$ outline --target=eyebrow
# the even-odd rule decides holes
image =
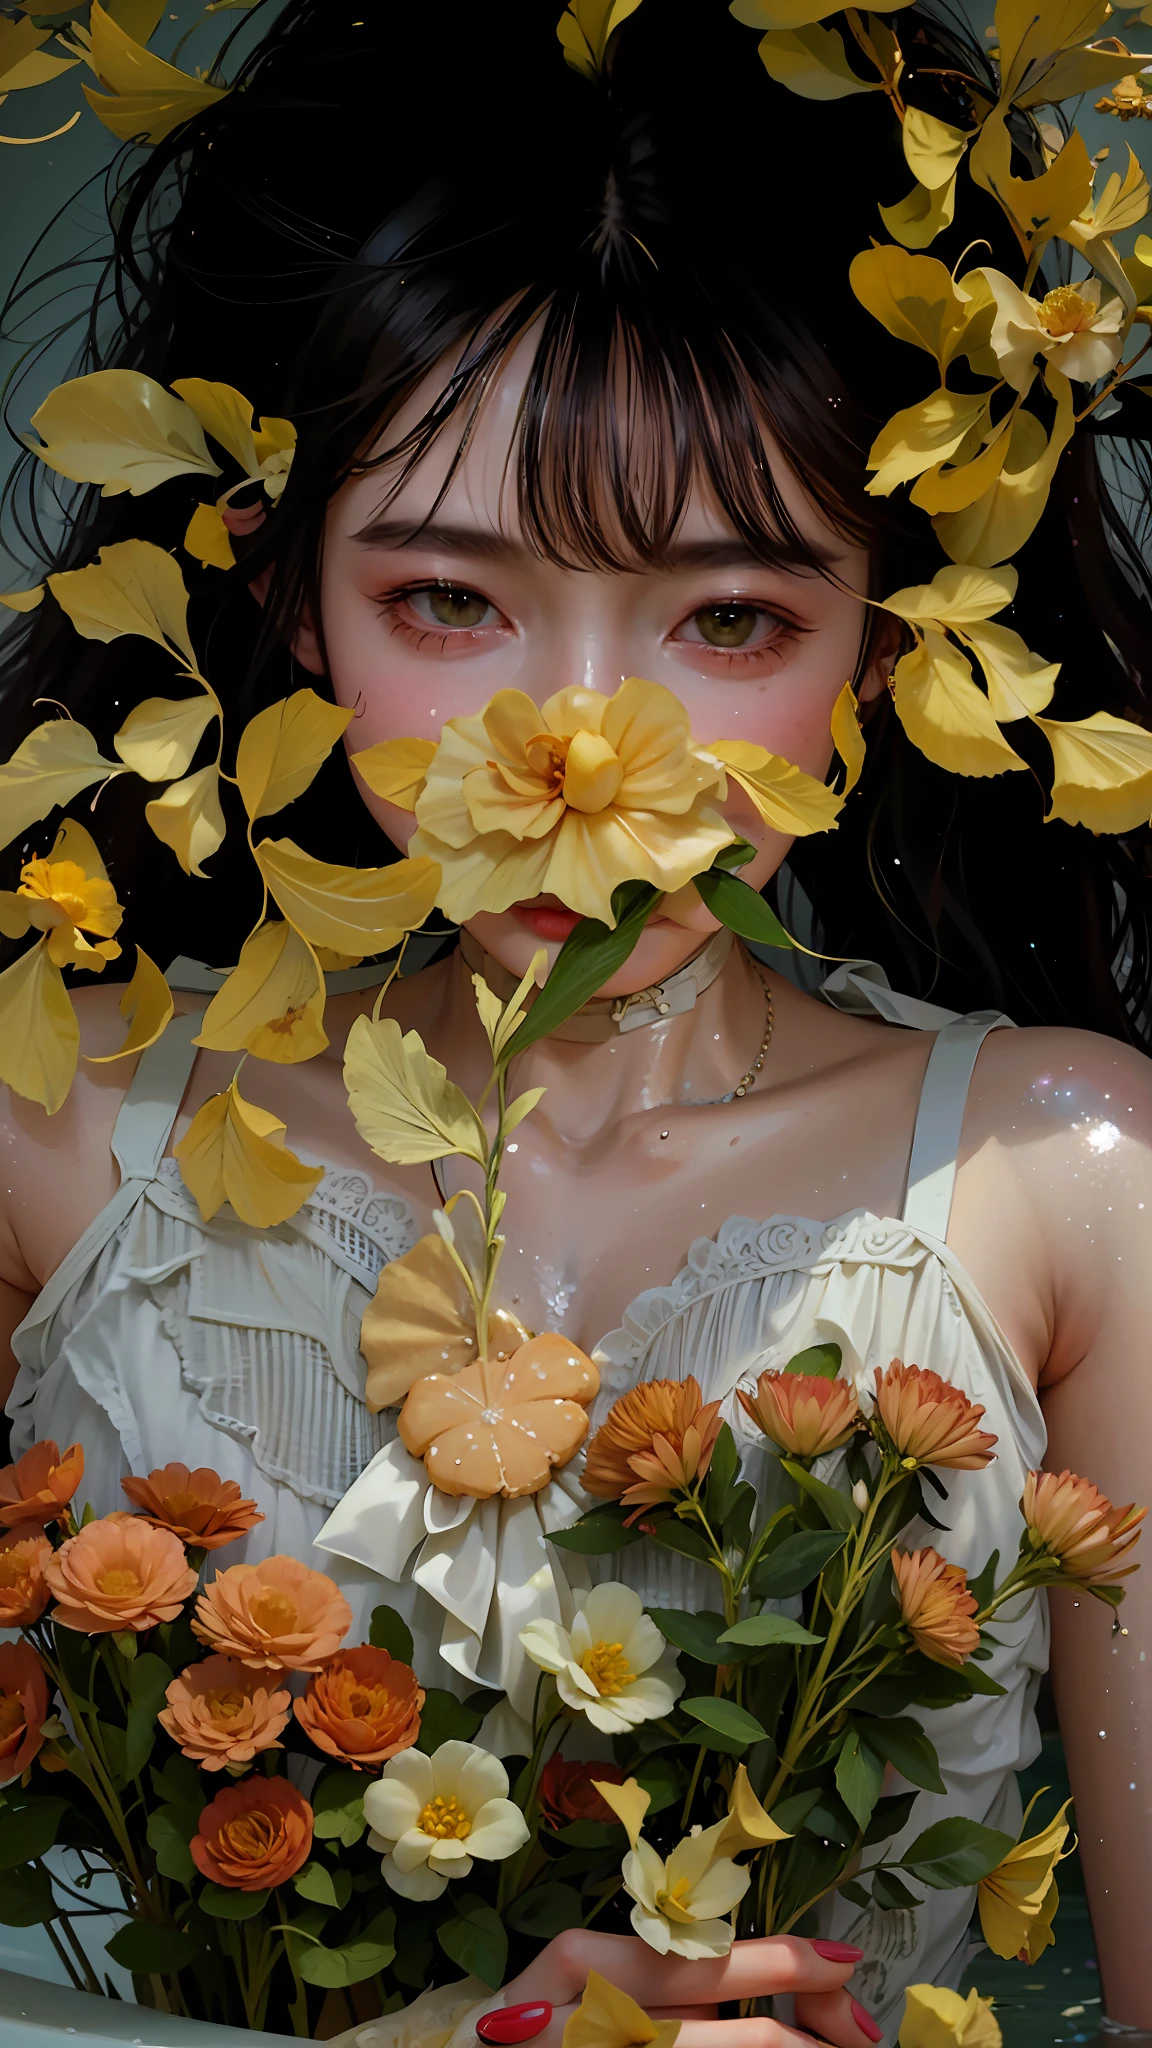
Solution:
[[[373,520],[355,533],[352,539],[365,548],[393,550],[411,546],[484,560],[522,560],[530,551],[521,543],[490,528],[431,522],[421,525],[395,520]],[[769,563],[739,538],[719,536],[713,539],[672,543],[660,567],[669,571],[703,568],[779,568],[786,573],[800,573],[785,563]]]

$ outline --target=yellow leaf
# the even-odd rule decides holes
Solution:
[[[1088,50],[1074,48],[1062,52],[1042,74],[1038,82],[1017,96],[1014,103],[1018,108],[1031,110],[1046,104],[1054,104],[1111,83],[1131,72],[1133,60],[1128,51]]]
[[[1014,415],[1008,415],[998,426],[989,442],[970,459],[965,459],[964,445],[956,452],[961,459],[952,466],[938,465],[919,478],[909,494],[911,502],[931,516],[961,511],[974,504],[992,489],[1003,469],[1011,446],[1011,433]]]
[[[101,484],[104,496],[145,493],[174,476],[188,474],[219,475],[193,411],[154,380],[136,371],[110,368],[57,385],[31,419],[44,444],[32,449],[49,467],[74,481]]]
[[[154,834],[174,851],[185,873],[204,878],[203,862],[212,856],[223,842],[226,828],[219,798],[219,779],[217,766],[213,763],[169,787],[163,794],[145,805],[145,816]]]
[[[27,590],[0,594],[0,603],[11,610],[20,613],[27,613],[37,608],[43,599],[45,585],[42,583]]]
[[[533,1111],[546,1092],[545,1087],[536,1087],[523,1092],[507,1105],[504,1120],[504,1131],[507,1136]]]
[[[940,232],[952,224],[955,207],[955,177],[950,182],[936,190],[931,190],[917,182],[905,199],[889,207],[879,205],[878,210],[888,232],[907,249],[915,251],[927,248]]]
[[[323,1177],[323,1169],[306,1167],[283,1143],[284,1122],[243,1099],[235,1079],[228,1090],[207,1099],[194,1117],[184,1137],[174,1148],[183,1180],[197,1202],[203,1221],[210,1221],[227,1200],[241,1222],[258,1229],[283,1224],[298,1211]]]
[[[1083,720],[1070,722],[1034,719],[1051,746],[1055,770],[1048,818],[1085,826],[1093,832],[1125,832],[1147,822],[1152,814],[1152,734],[1127,721],[1100,711]]]
[[[244,1051],[275,1063],[294,1064],[322,1052],[329,1042],[323,1027],[325,983],[316,958],[307,941],[285,921],[267,921],[245,942],[239,961],[207,1008],[195,1043],[211,1050]]]
[[[494,1062],[498,1063],[506,1046],[519,1027],[526,1013],[525,998],[533,986],[542,987],[547,971],[547,950],[541,947],[534,954],[528,968],[506,1004],[499,1000],[479,973],[472,974],[478,1012],[488,1038]]]
[[[938,259],[911,253],[901,247],[881,246],[858,253],[850,266],[849,281],[858,300],[897,338],[927,351],[936,358],[943,378],[947,364],[958,351],[968,316],[968,298],[954,283],[949,270]]]
[[[673,2048],[681,2027],[679,2019],[655,2023],[630,1996],[590,1969],[580,2004],[567,2022],[562,2037],[561,2048]]]
[[[101,755],[91,732],[77,721],[64,718],[49,720],[32,731],[0,770],[0,847],[20,837],[31,824],[47,816],[50,811],[66,804],[86,786],[126,772],[118,762],[108,761]]]
[[[1075,422],[1070,381],[1049,364],[1045,373],[1046,383],[1057,399],[1057,410],[1050,437],[1045,439],[1043,428],[1033,414],[1021,410],[1013,419],[1010,444],[1003,467],[990,488],[970,506],[953,514],[941,513],[932,522],[941,545],[953,561],[989,566],[1012,558],[1030,537],[1043,513],[1058,462],[1073,433]]]
[[[926,1984],[908,1986],[905,1995],[905,2009],[898,2036],[899,2048],[1001,2048],[1002,2037],[1000,2028],[992,2013],[992,1999],[981,1998],[974,1988],[966,1999],[953,1990]]]
[[[147,44],[162,18],[164,11],[163,0],[110,0],[106,11],[116,24],[138,43]]]
[[[884,600],[882,607],[913,625],[966,625],[988,619],[1013,601],[1018,587],[1018,572],[1010,566],[986,571],[965,566],[947,566],[937,573],[930,584],[903,588]]]
[[[557,25],[557,33],[569,66],[585,76],[594,79],[604,66],[609,41],[615,30],[640,6],[640,0],[571,0]]]
[[[27,896],[11,890],[0,890],[0,931],[6,938],[17,939],[27,934],[31,921],[31,902]]]
[[[49,588],[81,636],[106,643],[127,634],[146,638],[170,652],[175,648],[191,672],[196,673],[195,659],[187,628],[187,594],[178,565],[170,555],[150,542],[134,539],[101,548],[98,561],[77,570],[48,576]]]
[[[1111,12],[1106,0],[1048,0],[1040,7],[1035,0],[998,0],[994,19],[999,44],[1003,102],[1014,101],[1025,85],[1026,75],[1037,66],[1046,67],[1067,45],[1087,42]]]
[[[821,20],[838,11],[835,0],[733,0],[729,10],[737,20],[750,27],[773,31],[790,31]],[[878,13],[893,11],[900,0],[879,0],[873,11]]]
[[[352,764],[373,794],[391,801],[404,810],[413,810],[424,785],[426,770],[437,749],[436,742],[411,738],[380,742],[351,756]]]
[[[797,837],[834,829],[844,798],[813,777],[764,748],[749,742],[723,740],[712,743],[706,750],[722,761],[728,773],[751,797],[763,820],[777,830]]]
[[[1149,206],[1149,183],[1140,162],[1129,145],[1127,166],[1123,177],[1116,171],[1109,176],[1103,193],[1092,207],[1090,220],[1084,223],[1093,237],[1112,236],[1139,224],[1146,216]]]
[[[620,1784],[592,1780],[594,1788],[612,1809],[624,1826],[631,1846],[635,1849],[651,1800],[650,1796],[633,1777]]]
[[[843,794],[845,798],[855,787],[865,764],[866,746],[859,724],[857,700],[850,681],[846,682],[836,700],[831,714],[831,732],[834,745],[846,767],[846,777]]]
[[[29,57],[36,52],[49,40],[50,32],[45,29],[38,29],[30,18],[15,21],[7,17],[0,17],[0,93],[9,90],[8,79],[15,74]]]
[[[234,387],[197,378],[173,380],[172,388],[192,409],[204,431],[226,449],[247,475],[254,476],[259,468],[252,426],[252,405]]]
[[[770,1816],[753,1790],[745,1766],[739,1763],[729,1799],[728,1819],[716,1843],[716,1856],[734,1857],[746,1850],[758,1850],[769,1844],[792,1838]]]
[[[996,197],[1014,224],[1023,245],[1028,251],[1038,248],[1077,219],[1092,200],[1093,171],[1085,143],[1078,130],[1074,130],[1053,162],[1039,177],[1021,178],[1011,174],[1012,145],[1006,124],[1006,111],[1001,105],[987,117],[972,148],[970,163],[973,180]]]
[[[127,767],[148,781],[168,780],[185,774],[206,728],[219,709],[217,701],[205,691],[185,700],[145,699],[132,710],[113,740],[117,753]]]
[[[201,503],[192,515],[184,536],[183,547],[204,567],[211,566],[227,570],[236,564],[230,534],[217,505]]]
[[[406,932],[421,925],[434,905],[441,875],[439,864],[424,857],[399,861],[385,868],[357,869],[316,861],[291,840],[266,840],[257,844],[254,857],[281,911],[312,944],[362,958],[392,950]]]
[[[21,1096],[42,1105],[51,1116],[60,1108],[67,1097],[76,1069],[80,1036],[77,1020],[60,972],[49,956],[47,939],[40,940],[0,976],[0,1080]]]
[[[1041,657],[1030,650],[1020,635],[1007,627],[987,624],[964,627],[961,636],[974,652],[981,664],[994,717],[1000,722],[1008,722],[1039,713],[1050,701],[1061,663],[1045,663]]]
[[[907,735],[926,757],[949,772],[972,776],[990,776],[1026,767],[1002,736],[987,699],[975,685],[969,660],[940,634],[929,628],[922,643],[898,661],[893,676],[896,711]]]
[[[922,401],[895,414],[878,435],[869,452],[868,466],[877,472],[867,485],[868,494],[887,496],[900,484],[912,480],[956,452],[968,435],[989,417],[987,393],[965,394],[941,388]]]
[[[920,184],[934,192],[953,181],[970,139],[969,134],[914,107],[908,107],[901,129],[905,159],[913,175]]]
[[[305,791],[353,716],[351,709],[342,709],[325,701],[308,687],[266,708],[247,724],[239,741],[236,765],[237,782],[249,818],[253,820],[279,811]]]
[[[160,142],[178,125],[207,109],[226,95],[228,88],[206,83],[164,62],[126,34],[96,0],[91,0],[91,64],[107,94],[83,87],[84,95],[100,120],[120,141]]]
[[[849,63],[841,36],[835,29],[825,29],[814,21],[793,30],[768,32],[759,43],[759,56],[770,76],[798,95],[816,101],[826,102],[861,93],[884,89],[878,79],[870,81],[857,75]]]
[[[448,1079],[445,1068],[430,1056],[415,1030],[403,1036],[395,1019],[383,1018],[374,1024],[361,1015],[352,1024],[346,1044],[344,1072],[350,1107],[360,1135],[377,1155],[393,1164],[414,1164],[458,1154],[485,1165],[489,1145],[481,1118],[458,1086]]]
[[[10,68],[0,73],[0,93],[43,86],[73,67],[81,60],[75,58],[61,58],[35,49]]]
[[[85,1056],[93,1064],[103,1064],[119,1058],[138,1054],[158,1040],[172,1017],[174,1008],[171,991],[164,976],[139,945],[134,973],[120,999],[119,1007],[129,1026],[127,1035],[116,1053],[102,1056]]]

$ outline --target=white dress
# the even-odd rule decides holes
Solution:
[[[530,1612],[568,1618],[571,1580],[585,1562],[544,1543],[542,1534],[582,1512],[578,1460],[535,1501],[471,1503],[436,1495],[396,1438],[395,1415],[368,1413],[357,1333],[380,1268],[412,1245],[419,1231],[407,1205],[351,1170],[328,1171],[305,1208],[284,1227],[253,1233],[226,1208],[205,1225],[165,1150],[194,1057],[195,1015],[179,1018],[142,1058],[114,1129],[122,1185],[48,1283],[13,1339],[20,1369],[11,1402],[14,1456],[40,1437],[84,1444],[84,1494],[101,1514],[125,1504],[119,1480],[174,1460],[211,1466],[256,1498],[266,1520],[218,1561],[223,1565],[285,1551],[335,1577],[353,1607],[352,1642],[365,1639],[372,1607],[386,1601],[410,1620],[421,1679],[466,1694],[480,1684],[502,1687],[522,1712],[526,1682],[516,1636]],[[896,1357],[934,1369],[984,1405],[998,1448],[988,1472],[951,1474],[942,1549],[972,1573],[998,1548],[1005,1563],[1017,1551],[1024,1472],[1041,1464],[1046,1438],[1036,1393],[981,1297],[945,1242],[968,1079],[993,1016],[966,1020],[892,993],[874,966],[841,967],[824,992],[840,1006],[938,1033],[925,1077],[901,1218],[853,1211],[830,1220],[735,1217],[689,1247],[685,1266],[669,1285],[643,1291],[594,1351],[603,1376],[593,1426],[620,1392],[642,1380],[696,1374],[706,1400],[720,1399],[753,1468],[765,1466],[733,1391],[816,1340],[841,1344],[845,1372],[870,1388],[872,1370]],[[1044,1598],[1017,1624],[1000,1623],[990,1671],[1007,1689],[926,1717],[948,1793],[919,1796],[909,1838],[947,1810],[1015,1832],[1021,1810],[1014,1775],[1039,1752],[1033,1700],[1048,1657]],[[886,1913],[831,1901],[824,1929],[865,1949],[853,1986],[892,2038],[908,1982],[956,1983],[966,1959],[972,1892],[931,1892],[920,1908]],[[698,1566],[644,1543],[592,1567],[629,1580],[647,1602],[686,1609],[714,1604]],[[506,1707],[484,1729],[496,1745],[513,1737]]]

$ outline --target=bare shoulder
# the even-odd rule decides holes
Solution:
[[[1103,1162],[1126,1147],[1152,1147],[1152,1061],[1136,1048],[1092,1032],[1054,1027],[995,1031],[984,1042],[974,1075],[965,1126],[965,1153],[993,1142],[1009,1147],[1052,1146],[1073,1161],[1086,1158]]]

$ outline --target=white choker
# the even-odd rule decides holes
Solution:
[[[718,977],[729,958],[734,941],[732,931],[721,927],[693,957],[661,983],[619,997],[594,997],[549,1036],[557,1039],[595,1043],[690,1012],[698,999]],[[518,979],[487,953],[464,927],[460,933],[460,955],[469,972],[479,972],[497,997],[506,1002],[518,984]]]

